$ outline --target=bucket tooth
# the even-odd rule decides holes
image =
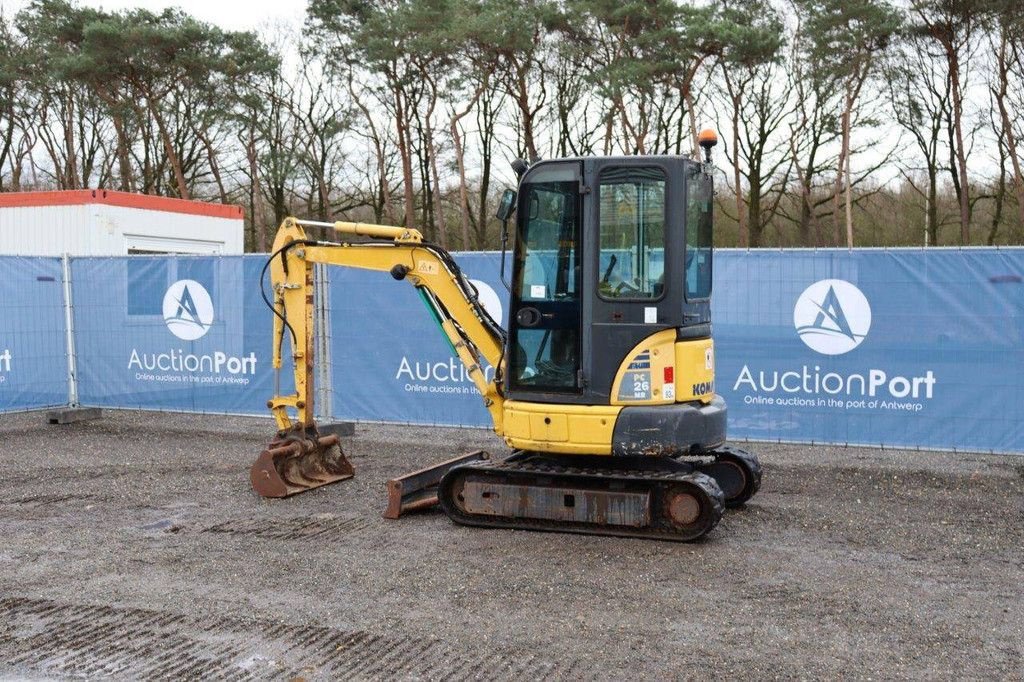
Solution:
[[[260,455],[252,466],[250,474],[253,489],[263,497],[282,498],[335,482],[354,477],[354,469],[342,450],[338,437],[334,435],[319,437],[314,436],[310,438],[294,437],[276,438]]]

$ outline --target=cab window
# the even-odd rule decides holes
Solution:
[[[617,168],[604,171],[599,180],[600,261],[599,296],[608,299],[656,299],[663,295],[666,205],[666,175],[660,168]]]
[[[686,300],[706,299],[711,295],[712,281],[713,200],[714,196],[712,178],[699,170],[690,177],[687,188],[686,250]]]

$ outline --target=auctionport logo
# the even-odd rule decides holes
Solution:
[[[933,399],[938,380],[932,369],[919,370],[917,374],[905,374],[891,369],[871,368],[853,372],[835,371],[822,364],[809,363],[798,367],[764,369],[744,364],[733,385],[733,391],[747,390],[742,399],[746,405],[771,405],[789,407],[812,407],[822,409],[850,409],[922,411],[927,401]],[[844,280],[828,279],[816,282],[805,289],[797,301],[793,313],[794,326],[801,339],[809,348],[824,355],[837,356],[851,351],[863,342],[871,328],[871,308],[864,294],[854,285]]]
[[[794,309],[794,326],[802,341],[813,350],[826,355],[838,355],[846,353],[860,345],[867,335],[871,325],[871,308],[864,294],[854,285],[844,280],[828,279],[816,282],[805,289],[798,299]]]
[[[206,334],[213,322],[214,314],[212,300],[206,289],[195,280],[179,280],[171,285],[165,294],[163,301],[163,316],[168,329],[178,338],[187,341],[197,340]]]

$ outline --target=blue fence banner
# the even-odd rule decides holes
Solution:
[[[56,258],[2,256],[0,260],[0,412],[42,408],[66,404],[68,399],[68,372],[62,266],[61,260]]]
[[[716,389],[729,404],[731,439],[1024,453],[1024,248],[814,250],[717,250],[712,308],[715,340]],[[153,256],[70,259],[71,298],[79,400],[89,406],[266,415],[266,400],[276,391],[271,359],[272,315],[260,297],[259,278],[266,256]],[[486,427],[492,424],[478,392],[413,288],[382,273],[349,268],[326,268],[320,279],[325,280],[318,378],[332,418],[352,420]],[[68,404],[69,398],[63,269],[61,259],[0,257],[0,412]],[[500,258],[497,253],[463,253],[455,256],[493,316],[507,327],[507,293],[499,278]],[[290,365],[281,371],[281,393],[294,391]]]
[[[412,286],[405,282],[397,282],[387,273],[332,267],[329,271],[330,284],[332,385],[333,416],[341,419],[465,426],[491,426],[492,422],[478,391]],[[477,288],[483,303],[496,321],[506,327],[508,293],[500,280],[500,254],[485,252],[456,254],[460,268]],[[493,368],[486,367],[488,377],[493,376]]]
[[[716,388],[729,404],[731,438],[1013,452],[1024,452],[1024,278],[1024,249],[896,250],[716,251],[713,304],[716,357]]]
[[[74,318],[79,375],[79,397],[82,405],[131,408],[266,415],[266,400],[274,393],[271,365],[272,315],[259,294],[259,275],[267,257],[133,256],[113,258],[78,258],[73,260]],[[283,391],[293,391],[289,372],[284,372]]]
[[[735,439],[812,442],[1024,453],[1024,394],[1024,249],[913,250],[739,251],[716,251],[713,312],[716,353],[716,390],[725,397],[730,409],[729,433]],[[413,291],[385,274],[331,269],[333,413],[343,419],[476,426],[492,424],[475,389]],[[508,298],[498,278],[497,254],[462,254],[457,257],[469,276],[487,285],[486,291],[503,304]]]

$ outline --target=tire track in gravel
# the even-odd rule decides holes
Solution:
[[[578,660],[550,661],[504,649],[459,650],[440,639],[409,636],[391,631],[385,634],[308,625],[292,625],[263,620],[246,620],[213,616],[194,617],[162,611],[72,604],[42,599],[10,597],[0,600],[0,672],[49,676],[104,676],[116,678],[234,680],[263,679],[337,679],[422,678],[510,680],[515,679],[573,679],[583,674]]]

